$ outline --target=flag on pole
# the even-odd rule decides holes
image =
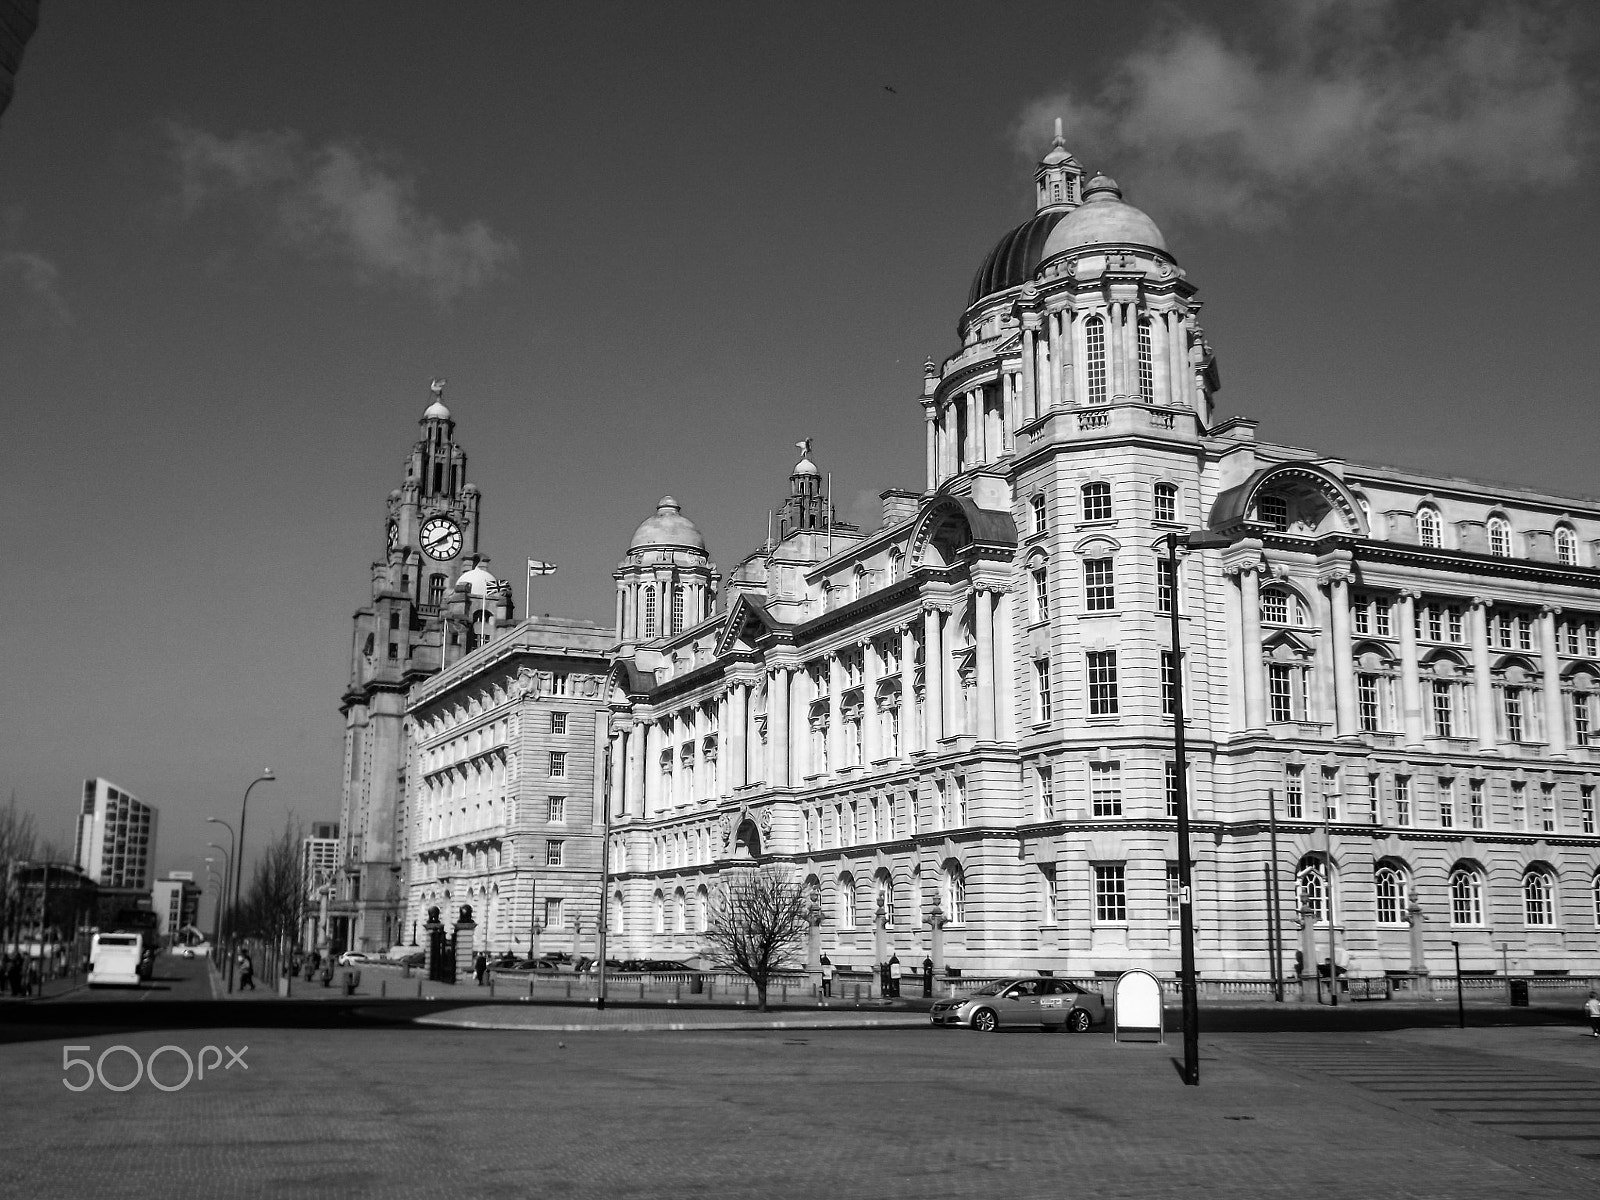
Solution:
[[[528,573],[530,577],[552,574],[556,571],[556,565],[549,563],[530,559],[528,561]]]

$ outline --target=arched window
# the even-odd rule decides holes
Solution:
[[[1152,359],[1152,339],[1150,318],[1146,317],[1138,320],[1137,335],[1137,360],[1139,391],[1140,399],[1145,403],[1152,403],[1154,398]]]
[[[1042,494],[1034,494],[1030,500],[1032,519],[1032,533],[1037,534],[1046,532],[1048,524],[1047,518],[1046,497]]]
[[[658,890],[654,893],[653,902],[654,932],[659,934],[665,932],[666,926],[665,899],[662,891]]]
[[[874,880],[875,902],[875,913],[880,908],[884,913],[887,927],[892,928],[896,926],[897,922],[895,890],[892,877],[887,870],[880,870]]]
[[[1086,522],[1110,520],[1113,515],[1110,484],[1105,482],[1092,482],[1083,485],[1081,492],[1082,500],[1082,519]]]
[[[1600,871],[1593,876],[1591,888],[1593,904],[1593,912],[1596,925],[1600,927]]]
[[[1555,924],[1553,880],[1548,872],[1540,868],[1532,868],[1524,875],[1523,884],[1525,921],[1528,926],[1548,927]]]
[[[1263,623],[1285,625],[1289,623],[1290,611],[1290,599],[1288,594],[1280,589],[1266,589],[1260,593],[1260,618]]]
[[[625,934],[625,908],[623,894],[619,891],[614,894],[612,901],[610,919],[610,933],[617,935]]]
[[[1442,547],[1442,523],[1437,510],[1425,504],[1416,510],[1416,525],[1419,544],[1425,547],[1438,548]]]
[[[889,578],[891,582],[898,582],[903,578],[904,558],[903,554],[897,550],[891,550],[888,557]]]
[[[1308,855],[1301,860],[1296,876],[1297,894],[1301,911],[1309,910],[1313,923],[1324,924],[1328,921],[1330,911],[1336,909],[1336,903],[1331,895],[1325,860],[1319,855]]]
[[[854,929],[856,925],[856,907],[855,884],[852,876],[848,872],[838,876],[837,888],[838,923],[841,929]]]
[[[1376,907],[1377,922],[1381,925],[1398,925],[1404,923],[1408,904],[1408,882],[1402,869],[1392,864],[1383,864],[1378,867],[1375,873]]]
[[[708,888],[702,884],[696,891],[696,927],[699,932],[704,932],[709,929],[710,917],[710,900]]]
[[[1561,564],[1574,566],[1578,564],[1578,542],[1576,534],[1570,526],[1561,525],[1556,528],[1554,537],[1557,559]]]
[[[657,613],[655,588],[647,587],[644,594],[644,628],[643,635],[647,640],[656,637],[656,627]]]
[[[852,600],[860,600],[866,591],[866,574],[864,566],[858,564],[852,574]]]
[[[1510,557],[1512,552],[1511,526],[1503,517],[1492,516],[1487,523],[1489,550],[1491,555],[1499,557]]]
[[[1107,399],[1104,320],[1099,315],[1091,315],[1085,322],[1087,400],[1090,405],[1104,404]]]
[[[688,927],[687,900],[683,889],[679,888],[674,893],[674,931],[680,933],[686,932]]]
[[[942,883],[944,912],[947,921],[957,923],[964,922],[966,918],[965,907],[965,882],[964,871],[958,863],[949,862],[944,869]]]
[[[1483,923],[1482,880],[1478,872],[1470,866],[1459,865],[1450,874],[1451,912],[1452,926],[1477,926]]]
[[[672,591],[671,629],[667,632],[681,632],[685,627],[685,588],[681,585],[676,585]]]

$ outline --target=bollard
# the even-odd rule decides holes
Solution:
[[[859,1004],[861,997],[861,985],[858,983],[854,985],[854,1002]]]
[[[642,1002],[645,996],[645,984],[641,978],[639,985],[639,998]]]
[[[714,994],[714,980],[709,980],[708,978],[706,985],[706,995],[708,1003],[713,998]]]
[[[527,984],[527,995],[530,1000],[533,994],[533,978],[530,974]]]
[[[570,980],[566,984],[566,998],[570,1001],[572,993],[572,984]]]
[[[780,986],[780,993],[781,1003],[787,1003],[787,983],[783,982]]]
[[[421,999],[423,994],[423,980],[419,977],[417,981],[416,995],[418,999]]]
[[[387,980],[380,981],[380,998],[386,998]]]
[[[495,994],[495,979],[492,973],[489,978],[489,993],[491,998],[494,998]]]
[[[674,998],[674,1003],[681,1002],[681,982],[676,984],[675,983]]]
[[[744,998],[743,1003],[748,1004],[750,1000],[750,986],[747,982],[744,987]]]

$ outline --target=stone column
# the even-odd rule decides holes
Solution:
[[[1332,661],[1335,705],[1335,733],[1338,738],[1356,738],[1359,734],[1348,585],[1349,575],[1343,568],[1326,573],[1332,630]]]
[[[967,465],[975,465],[983,462],[983,442],[981,389],[969,389],[965,395],[967,418],[966,459]]]
[[[936,899],[929,918],[931,936],[930,957],[933,963],[933,971],[936,978],[944,973],[944,931],[946,920],[938,899]]]
[[[900,651],[900,757],[902,761],[909,760],[911,751],[918,748],[914,741],[920,742],[920,730],[916,729],[915,714],[914,667],[915,641],[910,623],[899,627]]]
[[[813,904],[807,911],[806,917],[808,929],[807,934],[807,972],[814,984],[821,984],[821,938],[820,929],[823,919],[823,913],[819,906]]]
[[[972,593],[976,647],[976,669],[974,698],[977,710],[975,731],[980,741],[993,742],[995,735],[994,704],[994,644],[992,621],[993,594],[985,590]]]
[[[925,446],[926,490],[931,491],[935,489],[939,480],[938,467],[938,436],[936,406],[931,400],[923,402],[925,425]]]
[[[1171,390],[1170,383],[1170,356],[1168,314],[1164,312],[1153,312],[1151,316],[1151,362],[1153,381],[1153,403],[1158,406],[1167,407],[1170,403]]]
[[[768,761],[766,781],[773,786],[786,786],[791,782],[789,749],[791,736],[790,671],[786,666],[777,666],[769,678],[767,743]]]
[[[727,731],[727,744],[721,753],[727,762],[729,791],[740,789],[748,784],[747,755],[749,686],[741,680],[733,685],[731,696],[731,711]]]
[[[1012,615],[1012,597],[1008,591],[998,591],[993,594],[995,721],[995,736],[1001,740],[1012,740],[1015,736],[1015,702],[1014,691],[1015,669],[1013,650]]]
[[[1077,324],[1073,310],[1064,308],[1059,315],[1060,323],[1060,363],[1056,373],[1062,405],[1067,408],[1077,403],[1075,383],[1075,364],[1079,357],[1077,345]]]
[[[624,599],[625,589],[620,586],[616,589],[615,606],[615,626],[618,639],[623,641],[628,636],[625,627],[625,604]],[[532,614],[524,613],[524,620]]]
[[[732,794],[732,771],[729,752],[732,729],[732,704],[731,693],[735,684],[724,688],[717,698],[717,752],[713,768],[715,775],[713,785],[708,790],[709,795],[719,797]]]
[[[1170,378],[1171,393],[1168,400],[1172,405],[1193,409],[1193,389],[1189,379],[1188,333],[1183,312],[1174,311],[1168,315],[1169,335],[1169,354],[1167,362]]]
[[[922,746],[930,752],[936,751],[944,735],[943,702],[944,683],[943,678],[944,655],[941,628],[943,614],[935,607],[924,608],[924,702],[925,734]]]
[[[877,701],[877,686],[880,674],[877,648],[873,640],[869,639],[861,645],[863,657],[863,728],[862,739],[864,764],[870,764],[882,756]]]
[[[829,691],[828,754],[830,771],[836,774],[845,762],[844,748],[845,744],[842,704],[842,694],[844,689],[843,664],[839,653],[835,652],[828,655]]]
[[[1037,340],[1038,360],[1036,364],[1036,372],[1038,392],[1038,416],[1056,407],[1053,341],[1052,333],[1053,319],[1046,314],[1043,332],[1044,336]]]
[[[1028,313],[1022,316],[1022,348],[1020,368],[1020,392],[1017,422],[1018,426],[1030,422],[1037,414],[1036,376],[1038,319],[1036,314]]]
[[[1562,611],[1558,606],[1546,605],[1541,608],[1538,629],[1544,709],[1544,734],[1549,754],[1553,757],[1567,758],[1567,742],[1557,646],[1556,616]]]
[[[1013,450],[1017,416],[1016,373],[1005,370],[1000,376],[1002,421],[1001,428],[1001,452],[1005,453]]]
[[[628,731],[628,773],[626,798],[627,814],[632,817],[641,818],[648,814],[646,788],[646,774],[649,766],[648,755],[652,724],[647,722],[635,722]]]
[[[1474,711],[1479,753],[1500,754],[1495,721],[1494,692],[1491,671],[1491,657],[1488,628],[1488,611],[1492,601],[1474,596],[1470,603],[1474,688]]]
[[[704,754],[704,742],[708,729],[707,715],[703,704],[697,703],[693,706],[692,755],[695,766],[694,785],[686,790],[681,801],[685,804],[693,804],[701,798],[696,791],[704,795],[713,795],[715,791],[714,781],[707,780],[708,764]]]
[[[1424,726],[1416,632],[1416,602],[1421,594],[1415,591],[1402,591],[1398,593],[1394,616],[1398,626],[1401,660],[1401,698],[1403,734],[1407,748],[1424,749]]]
[[[627,787],[631,764],[628,752],[628,730],[624,727],[611,734],[611,777],[609,781],[611,794],[608,801],[613,819],[620,820],[627,817]]]
[[[1410,973],[1417,976],[1426,976],[1429,972],[1426,964],[1425,943],[1425,931],[1426,917],[1417,899],[1413,895],[1410,899],[1405,915],[1409,927]]]
[[[1259,573],[1262,567],[1261,560],[1257,557],[1252,561],[1240,561],[1227,567],[1239,577],[1241,600],[1241,627],[1243,683],[1247,732],[1265,732],[1267,713],[1262,661],[1259,588]]]

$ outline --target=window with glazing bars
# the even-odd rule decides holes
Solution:
[[[1081,488],[1082,506],[1082,519],[1086,522],[1109,520],[1113,517],[1110,484],[1103,482],[1090,482]]]
[[[1178,685],[1175,659],[1171,651],[1162,651],[1160,655],[1160,671],[1162,714],[1166,716],[1175,716],[1177,711]]]
[[[1410,782],[1410,777],[1396,775],[1394,784],[1395,824],[1408,827],[1412,822]]]
[[[1286,768],[1285,783],[1286,815],[1288,819],[1299,820],[1304,818],[1304,767],[1293,765]]]
[[[1084,559],[1085,606],[1088,611],[1110,611],[1115,609],[1114,560],[1109,558]]]
[[[1105,332],[1103,319],[1098,315],[1090,315],[1084,323],[1085,339],[1085,356],[1088,403],[1092,405],[1105,404],[1107,396],[1105,352]]]
[[[1159,522],[1177,522],[1177,486],[1167,483],[1157,483],[1153,488],[1154,502],[1154,519]]]
[[[1086,671],[1089,701],[1089,716],[1118,715],[1119,708],[1116,651],[1091,651],[1086,654]]]
[[[1173,610],[1175,600],[1174,577],[1175,565],[1168,559],[1164,557],[1157,559],[1157,612],[1169,615]]]
[[[1125,879],[1125,870],[1122,864],[1100,864],[1095,866],[1096,921],[1100,923],[1125,923],[1127,919]]]
[[[1091,763],[1089,770],[1092,810],[1095,817],[1122,816],[1122,800],[1120,763]]]
[[[1484,784],[1482,780],[1469,780],[1469,823],[1473,829],[1485,829],[1486,817],[1484,794]]]
[[[1149,318],[1139,319],[1137,330],[1137,364],[1140,399],[1146,403],[1153,402],[1152,336]]]
[[[1050,680],[1050,660],[1045,658],[1034,660],[1036,708],[1039,722],[1049,722],[1052,718],[1052,692]]]
[[[1372,674],[1360,674],[1357,678],[1358,719],[1360,728],[1364,731],[1378,731],[1380,726],[1379,690],[1378,677]]]
[[[1049,621],[1050,617],[1050,602],[1048,584],[1048,573],[1046,568],[1041,567],[1032,571],[1035,620],[1039,622]]]
[[[1441,828],[1453,828],[1455,823],[1455,780],[1451,778],[1439,778],[1438,785],[1439,823]]]
[[[1431,681],[1431,707],[1434,735],[1441,737],[1454,737],[1452,684],[1447,681]]]

